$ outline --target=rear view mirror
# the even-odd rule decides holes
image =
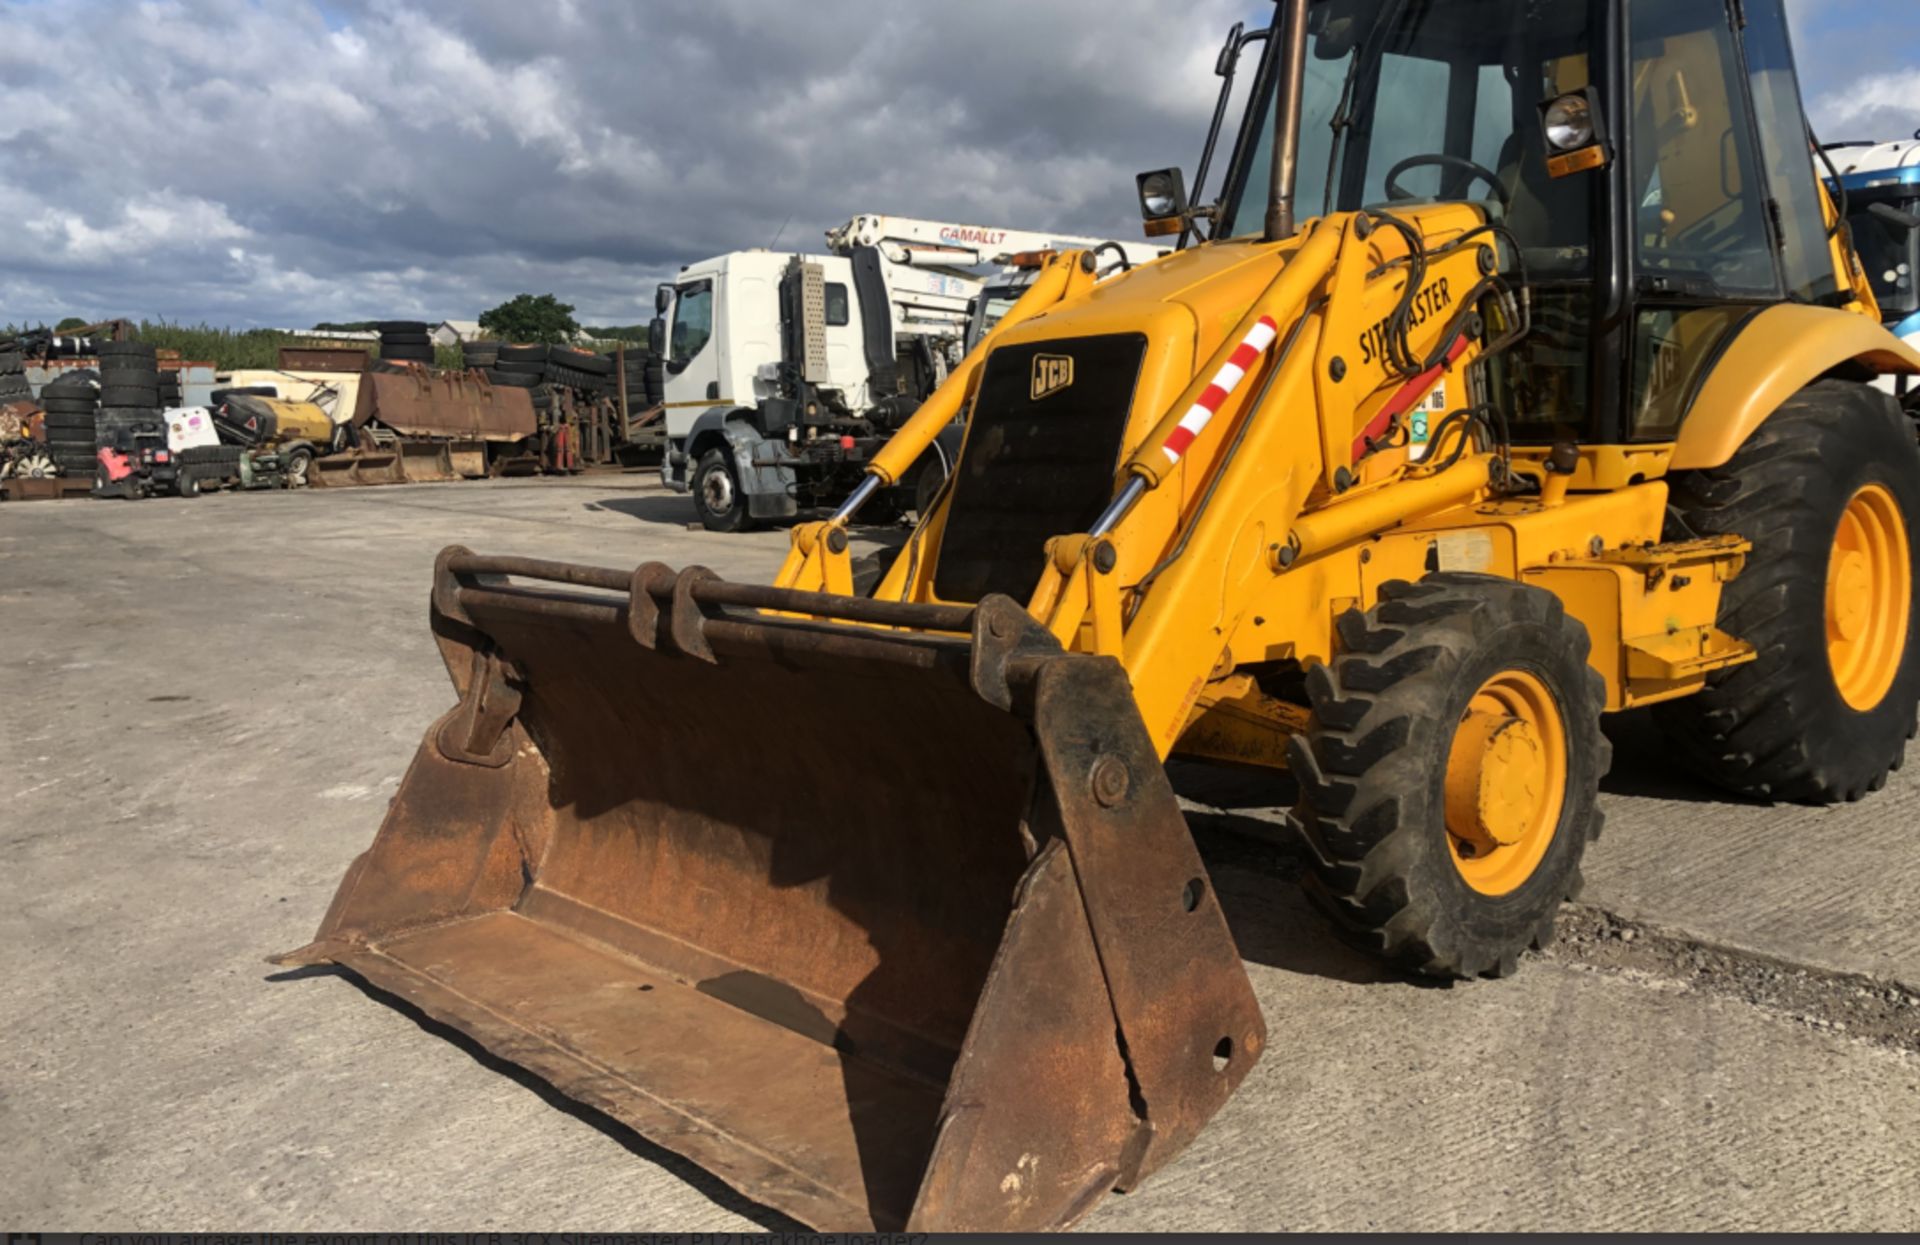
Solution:
[[[1342,60],[1350,55],[1363,34],[1372,29],[1377,22],[1379,5],[1373,0],[1329,0],[1310,9],[1309,32],[1313,37],[1312,52],[1315,59],[1326,61]]]
[[[656,290],[655,308],[658,315],[664,316],[671,305],[674,296],[673,287],[669,285],[661,285]]]
[[[1217,58],[1215,70],[1216,76],[1224,78],[1230,75],[1235,65],[1244,35],[1245,27],[1244,22],[1236,22],[1230,30],[1224,45]]]

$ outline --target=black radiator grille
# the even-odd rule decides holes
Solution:
[[[1012,346],[994,352],[980,387],[954,485],[934,579],[935,593],[943,600],[971,603],[998,592],[1025,603],[1044,569],[1046,541],[1055,536],[1086,531],[1109,502],[1147,341],[1143,335],[1125,334]]]

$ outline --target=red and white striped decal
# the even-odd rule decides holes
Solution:
[[[1243,380],[1253,365],[1272,345],[1278,334],[1278,324],[1268,315],[1259,319],[1198,399],[1166,439],[1161,448],[1171,464],[1177,464],[1185,452]]]

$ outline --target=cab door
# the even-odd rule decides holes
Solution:
[[[1841,295],[1788,38],[1782,0],[1629,0],[1629,202],[1633,315],[1625,433],[1633,441],[1665,441],[1674,438],[1700,383],[1731,337],[1762,309],[1784,300],[1834,303]]]

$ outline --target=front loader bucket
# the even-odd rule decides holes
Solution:
[[[1066,653],[1011,600],[994,596],[977,608],[883,603],[724,583],[705,570],[644,566],[631,573],[450,551],[438,560],[430,619],[461,700],[428,733],[371,848],[352,864],[313,944],[278,962],[337,964],[710,1170],[748,1195],[819,1229],[1028,1230],[1065,1226],[1178,1154],[1229,1096],[1264,1048],[1264,1024],[1207,877],[1117,662]]]
[[[316,459],[309,466],[308,487],[352,487],[406,482],[399,454],[388,450],[360,450],[356,449]]]
[[[411,483],[444,482],[462,478],[462,473],[456,469],[451,450],[447,442],[401,440],[397,445],[401,460],[401,474],[406,481]],[[484,465],[478,474],[484,475]]]

